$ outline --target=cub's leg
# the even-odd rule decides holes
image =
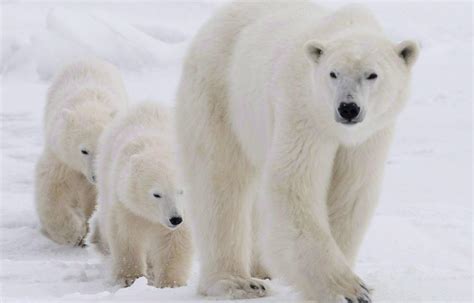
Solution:
[[[151,269],[153,281],[153,285],[160,288],[169,287],[178,287],[186,285],[192,265],[192,247],[190,231],[186,224],[176,230],[171,231],[161,226],[154,228],[151,244],[148,257]]]
[[[87,232],[86,218],[78,205],[78,199],[77,192],[83,190],[82,185],[85,180],[80,174],[72,170],[63,164],[49,152],[45,151],[39,160],[36,167],[35,194],[37,211],[44,234],[54,241],[59,244],[81,246],[83,245],[83,240]]]
[[[84,179],[80,180],[82,181],[82,189],[81,191],[77,193],[78,197],[78,205],[81,209],[88,221],[95,209],[97,196],[97,191],[95,185],[92,184],[84,178]]]
[[[137,278],[144,276],[146,267],[146,250],[149,240],[149,231],[143,224],[143,219],[131,213],[119,202],[114,201],[114,205],[110,209],[111,213],[107,233],[107,238],[112,259],[112,275],[121,286],[126,287],[132,285]]]
[[[332,233],[342,251],[350,264],[354,265],[357,252],[378,200],[383,174],[384,167],[393,132],[390,128],[378,133],[364,143],[355,147],[339,147],[335,161],[334,170],[328,198],[328,209]]]

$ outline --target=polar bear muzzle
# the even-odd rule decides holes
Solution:
[[[355,124],[362,121],[360,117],[360,112],[361,112],[360,108],[357,104],[353,102],[349,103],[341,102],[337,110],[338,114],[336,117],[336,121],[343,124]]]

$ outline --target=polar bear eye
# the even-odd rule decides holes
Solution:
[[[371,73],[367,78],[367,80],[373,80],[377,78],[379,76],[375,73]]]
[[[82,154],[86,155],[90,154],[89,153],[87,150],[83,149],[81,151]]]
[[[161,195],[157,193],[153,193],[153,195],[154,197],[159,199],[159,198],[163,197]]]
[[[330,72],[330,77],[334,79],[337,79],[337,76],[335,72]]]

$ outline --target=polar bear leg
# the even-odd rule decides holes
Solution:
[[[89,228],[89,232],[86,238],[86,245],[92,247],[102,254],[105,255],[109,255],[110,251],[108,245],[104,236],[101,229],[100,218],[99,210],[96,210],[90,218],[88,222]]]
[[[331,233],[327,211],[326,192],[331,180],[332,170],[332,161],[337,150],[337,143],[315,138],[302,140],[296,136],[287,136],[289,132],[282,131],[277,133],[273,150],[267,164],[265,182],[267,196],[264,201],[267,205],[270,226],[266,236],[269,245],[264,252],[269,256],[272,268],[277,270],[293,284],[303,291],[304,296],[309,299],[327,303],[337,302],[344,298],[356,302],[370,302],[369,294],[363,283],[351,270]],[[312,138],[307,134],[299,134],[307,138]]]
[[[328,210],[332,233],[350,265],[354,265],[357,252],[378,200],[384,167],[393,131],[389,128],[381,131],[364,143],[355,147],[339,147],[335,161],[334,170],[328,197]]]
[[[200,261],[200,275],[199,292],[204,295],[222,297],[229,297],[238,299],[261,297],[267,293],[267,286],[260,280],[251,278],[250,273],[251,241],[250,229],[251,225],[251,205],[250,184],[254,178],[252,169],[249,165],[228,125],[222,123],[218,114],[210,117],[203,129],[195,127],[182,138],[184,156],[183,160],[186,174],[190,180],[188,191],[190,216],[193,226],[193,236],[197,245]],[[195,151],[206,150],[197,156]],[[196,133],[195,129],[200,129],[202,133]]]
[[[108,233],[107,238],[112,259],[112,273],[117,283],[124,287],[131,286],[137,278],[144,276],[146,267],[146,251],[144,246],[149,240],[146,236],[146,231],[139,222],[140,218],[128,213],[124,206],[119,205],[121,202],[115,202],[117,208],[113,209],[109,219]]]
[[[68,245],[82,246],[84,238],[87,232],[87,228],[86,219],[82,212],[77,206],[77,197],[74,193],[81,190],[80,186],[81,182],[76,173],[71,170],[61,163],[53,156],[49,153],[45,152],[38,161],[36,168],[36,205],[37,211],[42,227],[44,234],[54,241],[59,244]]]
[[[264,296],[268,288],[264,283],[256,279],[252,279],[250,275],[251,251],[251,204],[248,195],[248,183],[251,178],[243,168],[245,163],[239,163],[238,159],[216,157],[211,163],[211,167],[208,176],[221,176],[207,179],[201,177],[201,181],[195,181],[191,194],[195,204],[199,203],[199,210],[191,213],[196,223],[195,228],[201,263],[201,277],[199,289],[201,293],[211,296],[236,298],[252,298]],[[227,168],[218,167],[212,163],[226,163]]]
[[[262,216],[263,212],[259,213],[258,206],[259,201],[255,201],[252,212],[252,245],[251,268],[251,276],[255,278],[264,279],[270,279],[271,277],[269,272],[263,262],[263,256],[261,252],[263,248],[261,241],[261,234],[262,230],[261,226],[262,222]]]
[[[85,189],[79,192],[78,193],[78,205],[82,211],[87,220],[91,217],[95,209],[96,204],[97,194],[96,187],[84,178],[82,179],[81,180],[83,185],[81,186]]]
[[[153,277],[153,285],[160,288],[169,287],[178,287],[186,285],[189,274],[192,264],[192,248],[190,231],[187,226],[182,226],[178,229],[174,231],[164,230],[166,229],[160,226],[153,233],[158,238],[152,241],[149,253],[149,260],[150,268],[152,272],[151,277]]]

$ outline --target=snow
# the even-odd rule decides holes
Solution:
[[[187,287],[172,289],[157,289],[147,285],[146,279],[140,279],[130,288],[120,289],[110,284],[106,267],[98,256],[87,249],[61,247],[46,239],[40,232],[33,200],[33,171],[35,162],[42,148],[42,111],[50,78],[61,65],[80,56],[93,54],[107,59],[121,67],[131,98],[135,101],[150,99],[171,104],[180,73],[180,66],[186,47],[199,27],[220,4],[213,2],[116,2],[59,2],[3,1],[2,5],[1,84],[1,148],[0,273],[0,297],[2,302],[49,301],[100,301],[203,300],[196,294],[198,263],[193,268],[193,275]],[[388,162],[381,201],[360,253],[355,271],[373,288],[375,302],[472,302],[472,160],[472,3],[427,2],[377,3],[372,2],[367,5],[372,8],[394,41],[413,38],[421,42],[422,52],[414,71],[412,97],[399,122],[398,130]],[[273,290],[272,295],[259,301],[295,301],[302,298],[279,278],[269,282]],[[330,3],[333,8],[342,3]]]

